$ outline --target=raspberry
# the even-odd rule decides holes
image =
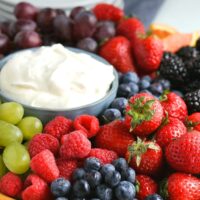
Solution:
[[[31,168],[33,172],[34,172],[41,177],[46,181],[48,182],[52,182],[54,180],[59,177],[59,170],[56,164],[56,162],[54,156],[51,151],[47,150],[44,150],[32,158],[31,163]]]
[[[58,152],[59,148],[59,142],[56,138],[51,135],[47,134],[38,134],[34,136],[29,143],[28,148],[29,153],[32,159],[35,155],[46,149],[49,149],[55,156]]]
[[[23,192],[22,193],[22,199],[25,200],[51,200],[52,198],[52,196],[49,188],[46,182],[38,176],[34,174],[30,174],[26,179],[24,184],[25,188]]]
[[[112,162],[113,161],[119,157],[117,156],[116,152],[110,150],[98,148],[95,148],[91,149],[91,150],[88,156],[89,157],[95,157],[99,159],[100,160],[102,164],[107,164]]]
[[[60,139],[62,135],[66,134],[72,131],[72,127],[73,123],[72,120],[66,118],[62,116],[58,116],[54,118],[54,119],[47,123],[45,127],[44,128],[44,133],[50,134],[51,135],[57,138],[58,139]]]
[[[15,197],[19,195],[22,189],[23,185],[22,181],[21,181],[20,177],[10,172],[9,172],[3,176],[0,181],[0,192],[1,192],[6,195],[13,197]]]
[[[57,165],[60,172],[60,177],[63,177],[69,180],[70,180],[74,170],[77,168],[78,168],[78,162],[75,160],[66,160],[61,158],[57,160],[56,161]]]
[[[90,138],[96,135],[99,130],[100,126],[99,128],[99,121],[95,116],[89,115],[81,115],[77,117],[76,117],[74,121],[74,125],[73,123],[75,129],[77,130],[81,130],[85,132],[86,133],[88,138]]]
[[[60,151],[60,156],[65,159],[70,159],[85,158],[89,153],[91,149],[91,143],[84,135],[79,132],[81,131],[76,131],[72,132],[66,136],[64,144],[61,146]]]

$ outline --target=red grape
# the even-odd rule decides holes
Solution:
[[[58,14],[55,9],[47,8],[43,8],[45,9],[40,10],[37,16],[37,21],[39,28],[40,26],[41,31],[46,33],[54,31],[53,30],[53,20],[57,15]]]
[[[54,18],[53,26],[54,24],[54,29],[56,36],[62,40],[63,41],[70,42],[72,39],[71,35],[72,23],[71,19],[69,18],[65,15],[59,15]]]
[[[0,33],[0,54],[4,54],[8,52],[10,50],[11,44],[10,40],[7,35],[6,35],[2,33]]]
[[[58,15],[66,15],[65,11],[61,9],[56,9],[57,16]]]
[[[9,27],[11,22],[9,21],[2,21],[1,23],[0,21],[0,26],[1,32],[7,35],[9,35]]]
[[[85,11],[85,8],[81,6],[76,6],[78,7],[74,7],[71,11],[70,14],[70,18],[73,19],[77,16],[75,15],[77,15],[81,12]]]
[[[8,34],[12,37],[14,37],[18,32],[25,31],[32,31],[36,30],[37,26],[37,25],[34,21],[30,20],[20,19],[16,21],[11,23],[9,29],[10,34]]]
[[[91,52],[96,52],[97,48],[97,46],[98,46],[96,41],[92,38],[88,38],[90,37],[86,38],[85,38],[81,40],[77,43],[77,47],[84,50]]]
[[[96,27],[97,20],[95,15],[92,12],[88,11],[83,11],[85,12],[81,12],[77,15],[76,16],[74,20],[73,31],[73,35],[76,40],[79,40],[87,37],[91,37],[95,31]]]
[[[21,2],[19,3],[15,6],[14,13],[16,17],[16,18],[21,19],[30,19],[35,20],[37,15],[38,9],[36,7],[29,3],[25,2]]]
[[[37,32],[33,31],[22,31],[18,33],[17,34],[14,39],[14,42],[18,48],[30,48],[40,46],[42,45],[42,40],[40,36]]]

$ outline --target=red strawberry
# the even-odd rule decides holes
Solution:
[[[118,158],[117,154],[113,151],[105,149],[98,148],[94,148],[92,149],[91,150],[88,156],[89,157],[93,157],[98,158],[101,162],[103,164],[113,163],[111,162]]]
[[[164,186],[161,190],[163,197],[165,197],[170,200],[200,200],[200,179],[190,175],[191,174],[177,173],[173,173],[175,174],[171,174],[163,186]]]
[[[136,62],[141,71],[148,73],[151,73],[157,70],[159,67],[163,54],[163,48],[162,41],[154,36],[153,35],[142,38],[141,36],[136,39],[132,41],[133,54]]]
[[[123,10],[113,5],[105,3],[100,3],[96,5],[93,9],[93,11],[98,20],[110,20],[116,22],[118,22],[124,15],[124,14]]]
[[[73,124],[75,129],[77,130],[81,130],[85,132],[88,138],[90,138],[96,135],[99,130],[100,126],[99,128],[99,122],[98,118],[94,117],[96,116],[88,115],[81,115],[77,117],[76,117]]]
[[[34,172],[41,177],[46,181],[48,182],[52,182],[54,180],[59,177],[59,170],[56,164],[56,162],[54,156],[51,151],[48,150],[44,150],[32,158],[31,163],[30,165],[33,172]]]
[[[73,172],[77,167],[78,169],[78,162],[75,160],[66,160],[61,158],[57,160],[56,159],[56,163],[58,167],[60,173],[60,177],[63,177],[69,180],[71,180],[71,175],[72,177]]]
[[[136,178],[136,196],[139,200],[143,200],[148,196],[152,194],[153,194],[157,193],[158,187],[155,181],[148,176],[142,175],[137,175]]]
[[[177,118],[182,121],[184,121],[185,120],[188,113],[187,111],[187,107],[184,101],[181,97],[176,94],[172,92],[167,92],[163,94],[161,98],[161,103],[165,111],[166,110],[168,114],[168,116],[172,117]]]
[[[189,129],[190,130],[195,130],[200,131],[200,112],[195,112],[197,113],[194,113],[188,116],[187,120],[186,121],[186,125]]]
[[[136,135],[141,137],[149,135],[159,127],[162,121],[163,115],[163,109],[160,103],[156,98],[151,95],[147,93],[140,93],[133,96],[129,99],[129,103],[126,109],[125,123],[132,133]]]
[[[35,156],[37,154],[46,149],[49,149],[55,156],[58,152],[59,148],[59,142],[56,138],[51,135],[47,134],[36,134],[30,141],[28,145],[28,150],[31,157],[31,158]]]
[[[122,36],[117,36],[107,41],[100,49],[99,54],[109,62],[119,71],[123,73],[129,72],[130,71],[136,71],[135,66],[134,66],[131,54],[131,46],[129,40]]]
[[[53,198],[51,194],[50,190],[46,182],[38,176],[34,174],[30,174],[26,179],[24,185],[25,188],[23,192],[22,193],[22,199],[25,200],[49,200],[53,199]]]
[[[171,167],[172,167],[176,170],[182,172],[194,174],[200,174],[200,132],[194,130],[188,133],[183,135],[179,138],[171,142],[166,148],[166,153],[165,151],[167,161]]]
[[[163,125],[160,127],[156,133],[156,138],[155,138],[158,144],[163,148],[164,148],[173,140],[180,137],[184,134],[187,133],[187,130],[185,126],[182,121],[178,120],[180,119],[170,117],[166,117],[166,118]]]
[[[121,21],[117,27],[117,34],[120,35],[121,35],[127,38],[127,39],[132,41],[133,43],[137,37],[141,34],[145,34],[145,28],[142,22],[137,18],[133,17],[134,18],[130,18],[122,20]]]
[[[128,150],[126,154],[126,158],[132,168],[136,170],[137,173],[148,175],[155,175],[159,172],[160,172],[162,166],[163,156],[162,150],[159,145],[154,142],[149,142],[151,141],[144,142],[140,139],[138,137],[138,140],[128,147]]]
[[[65,159],[78,159],[85,158],[89,153],[91,149],[91,142],[87,139],[85,135],[80,132],[82,131],[74,131],[67,135],[66,136],[63,144],[60,149],[60,156]]]
[[[44,130],[43,129],[44,133],[45,133],[49,134],[57,138],[57,139],[61,139],[62,135],[66,134],[72,131],[73,123],[71,120],[62,116],[58,116],[56,117],[45,125]]]
[[[134,139],[129,132],[129,131],[123,122],[121,121],[115,120],[117,121],[114,121],[101,127],[99,132],[98,133],[95,138],[96,145],[98,148],[102,148],[114,151],[120,156],[124,156],[125,152],[126,153],[128,145],[132,143],[134,140]]]

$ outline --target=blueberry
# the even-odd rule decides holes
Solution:
[[[88,158],[85,160],[84,167],[86,171],[90,171],[94,170],[98,171],[100,169],[101,165],[100,161],[96,158],[91,157],[89,158]]]
[[[153,81],[152,80],[150,76],[148,75],[146,75],[142,77],[141,80],[145,80],[149,82]]]
[[[76,181],[73,186],[73,193],[77,196],[75,197],[79,197],[83,198],[89,195],[90,193],[90,187],[88,182],[82,179],[77,181]]]
[[[131,92],[131,89],[129,85],[124,83],[123,83],[121,84],[120,84],[118,88],[117,95],[119,97],[123,97],[128,98]]]
[[[64,197],[59,197],[54,200],[68,200],[68,198]]]
[[[118,200],[133,200],[134,196],[135,198],[136,192],[135,188],[133,184],[127,181],[123,181],[119,183],[119,184],[115,189],[115,195]]]
[[[86,174],[85,178],[89,184],[91,188],[93,188],[100,184],[102,179],[102,176],[100,172],[96,171],[92,171],[87,173]]]
[[[71,186],[70,182],[67,180],[63,178],[59,178],[55,180],[51,183],[51,190],[52,194],[56,197],[61,197],[65,196],[69,193]]]
[[[152,93],[152,94],[157,95],[161,95],[163,92],[163,88],[161,84],[159,83],[155,83],[151,84],[150,88],[149,88]]]
[[[159,82],[162,86],[164,90],[169,90],[170,89],[170,85],[171,85],[169,80],[165,79],[160,79]]]
[[[109,175],[109,174],[114,172],[115,171],[115,167],[111,164],[107,164],[103,165],[100,171],[102,175],[102,176],[106,176]]]
[[[140,90],[143,90],[149,88],[149,85],[150,87],[151,83],[145,79],[142,79],[139,83]]]
[[[134,94],[138,93],[139,91],[139,87],[136,83],[132,82],[128,83],[128,84],[131,89],[131,93]]]
[[[121,176],[119,172],[118,171],[114,171],[114,172],[109,174],[105,176],[105,183],[111,187],[114,187],[118,185],[121,180]]]
[[[118,109],[114,108],[108,108],[110,109],[106,109],[103,114],[103,118],[106,123],[113,121],[117,119],[120,119],[121,117],[121,113]]]
[[[129,72],[125,74],[122,76],[122,81],[123,83],[127,83],[131,82],[138,83],[139,82],[139,78],[137,74],[134,72]]]
[[[160,195],[156,194],[153,194],[148,196],[144,199],[147,200],[163,200],[163,199]]]
[[[111,108],[115,108],[119,110],[121,110],[119,111],[123,114],[126,107],[128,103],[128,100],[127,99],[123,97],[121,97],[114,99],[114,100],[111,105]]]
[[[134,169],[133,169],[129,167],[127,170],[121,172],[121,175],[123,179],[124,180],[128,181],[132,183],[135,183],[136,174]]]
[[[73,173],[73,179],[74,181],[82,179],[84,179],[86,171],[85,173],[85,170],[82,168],[77,168]]]
[[[112,198],[112,189],[103,184],[102,184],[98,186],[97,186],[96,190],[96,194],[99,199],[104,200],[111,200]]]
[[[89,200],[101,200],[98,198],[92,198]]]
[[[120,172],[125,171],[128,169],[128,165],[127,161],[123,158],[119,158],[113,161],[113,165],[115,166],[116,170]]]
[[[122,81],[123,74],[120,72],[118,72],[118,78],[120,84]]]

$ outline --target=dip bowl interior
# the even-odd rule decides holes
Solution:
[[[69,109],[54,109],[40,108],[27,105],[26,105],[21,102],[18,102],[24,107],[25,115],[28,116],[34,116],[39,118],[44,123],[54,118],[55,116],[60,115],[65,116],[71,119],[73,119],[77,116],[82,114],[86,114],[98,116],[101,112],[109,106],[116,96],[117,91],[118,87],[118,75],[117,71],[113,68],[114,79],[111,85],[109,90],[104,97],[90,104],[78,107]],[[66,48],[74,52],[79,53],[83,53],[88,54],[92,57],[103,63],[108,64],[109,64],[106,60],[102,58],[95,54],[75,48],[67,47]],[[16,54],[18,53],[18,52],[14,52],[16,53],[11,54],[0,60],[0,71],[6,63]],[[4,93],[0,90],[0,98],[2,102],[17,101],[14,99],[10,98]],[[38,48],[33,48],[32,51],[36,50]],[[103,78],[102,76],[102,81],[104,81]],[[27,50],[22,50],[21,52]]]

